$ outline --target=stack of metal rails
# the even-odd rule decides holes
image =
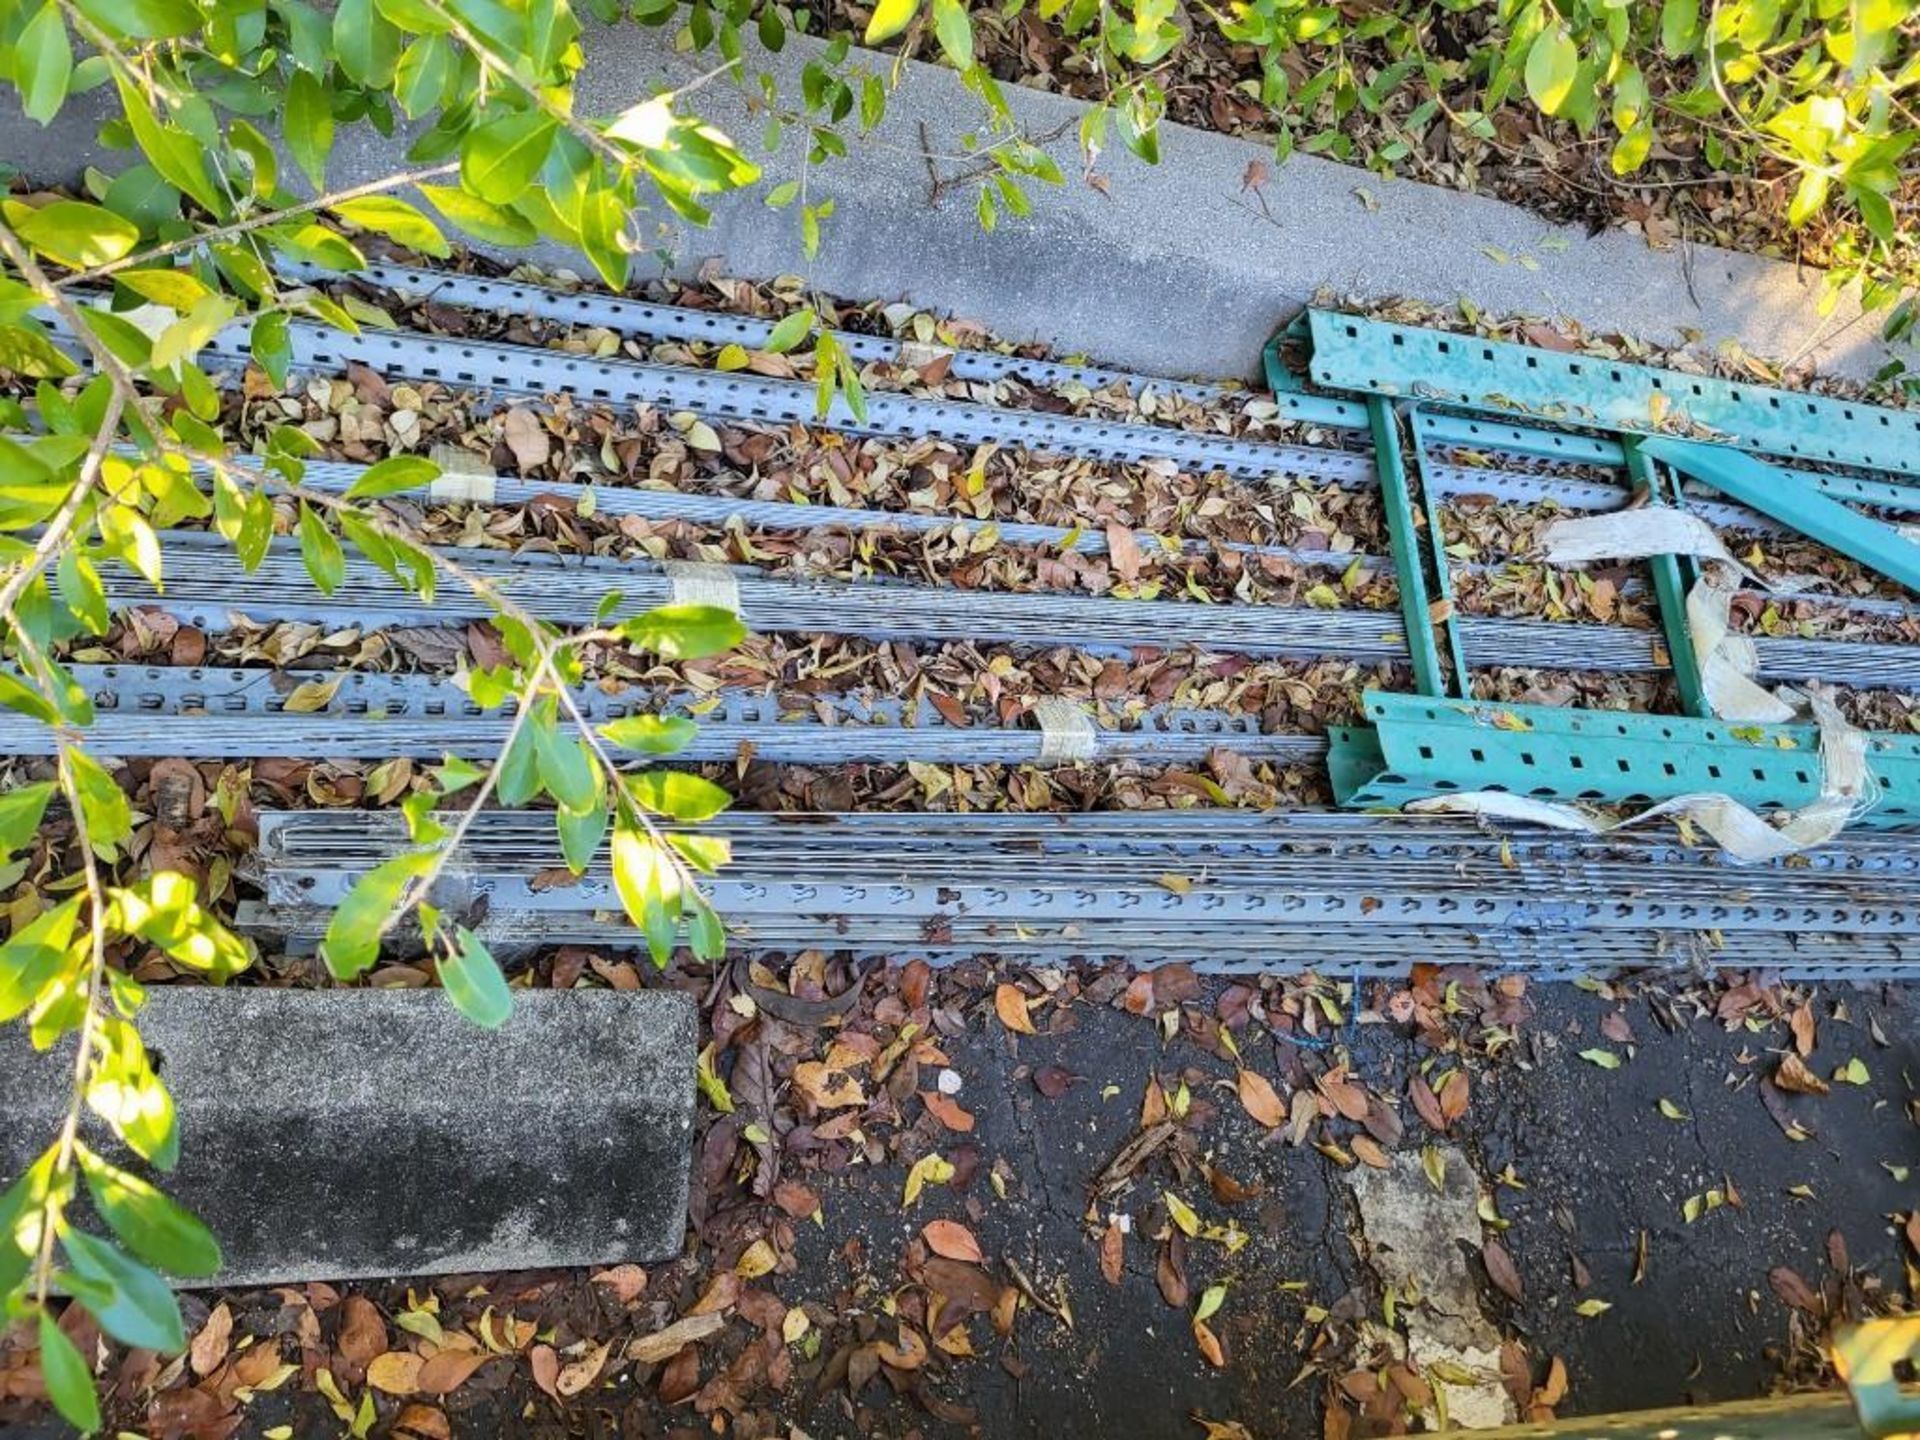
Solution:
[[[1397,808],[1407,798],[1496,787],[1565,800],[1644,803],[1691,788],[1719,790],[1762,810],[1791,808],[1820,788],[1816,750],[1807,727],[1728,726],[1707,715],[1679,607],[1687,561],[1657,558],[1648,569],[1664,629],[1475,616],[1456,603],[1443,531],[1449,496],[1598,513],[1632,503],[1681,504],[1726,529],[1808,536],[1907,589],[1920,588],[1920,550],[1883,519],[1920,515],[1920,415],[1313,311],[1290,341],[1305,356],[1305,378],[1269,352],[1277,413],[1300,426],[1297,443],[870,387],[860,417],[842,399],[818,416],[812,384],[672,363],[368,328],[354,335],[295,319],[293,369],[307,375],[365,365],[390,383],[1109,460],[1157,461],[1274,493],[1297,483],[1378,489],[1388,528],[1385,554],[1238,546],[1306,566],[1394,570],[1401,611],[1019,594],[886,580],[819,580],[736,566],[730,581],[749,629],[1102,653],[1194,647],[1213,656],[1341,657],[1404,668],[1414,694],[1369,691],[1365,723],[1329,735],[1266,732],[1250,716],[1137,704],[1075,757],[1191,764],[1223,749],[1255,760],[1319,762],[1324,755],[1338,800],[1355,812]],[[1842,840],[1781,865],[1742,867],[1671,836],[1625,831],[1602,839],[1393,814],[1180,809],[1162,814],[849,814],[823,817],[740,813],[717,825],[735,840],[735,865],[713,883],[739,947],[776,954],[821,947],[938,958],[974,954],[1190,959],[1203,967],[1403,971],[1411,962],[1459,963],[1557,976],[1705,964],[1832,978],[1898,977],[1920,964],[1920,743],[1896,733],[1869,742],[1882,799]],[[447,677],[346,674],[315,708],[287,708],[296,682],[327,677],[262,670],[82,667],[101,712],[94,743],[123,756],[485,756],[505,731]],[[1031,715],[1018,724],[959,724],[888,697],[724,696],[688,759],[1042,764],[1056,752]],[[265,563],[244,575],[225,547],[204,534],[169,535],[166,592],[113,577],[115,605],[155,607],[217,631],[235,614],[372,627],[482,618],[485,607],[445,586],[431,609],[349,560],[345,583],[329,598],[306,584],[296,550],[276,541]],[[498,938],[620,946],[604,875],[536,887],[535,873],[560,864],[550,824],[541,816],[490,814],[470,834],[457,882]],[[695,356],[768,343],[770,322],[469,276],[378,266],[360,278],[437,305],[508,313],[683,345]],[[262,900],[244,908],[261,934],[311,941],[325,907],[390,851],[402,832],[381,815],[315,810],[262,816]],[[831,508],[598,482],[597,512],[759,529],[920,532],[966,517],[854,507]],[[634,613],[669,598],[674,579],[665,565],[462,550],[462,561],[556,624],[578,621],[582,596],[621,590]],[[1758,638],[1758,678],[1856,689],[1920,690],[1920,646],[1839,638]],[[1680,714],[1513,705],[1475,692],[1476,678],[1500,667],[1672,677]],[[1148,392],[1212,402],[1211,416],[1238,403],[1231,391],[971,350],[950,351],[949,375],[1034,391]],[[995,544],[1099,551],[1104,531],[1003,523]],[[881,376],[925,365],[929,349],[874,336],[841,336]],[[648,689],[589,694],[590,714],[676,708],[689,697]],[[503,478],[487,485],[485,504],[521,504],[585,487]],[[1834,610],[1899,629],[1907,601],[1834,594]],[[222,335],[202,362],[234,372],[249,359],[243,333]],[[0,748],[16,754],[46,745],[38,726],[0,722]],[[306,483],[343,490],[362,472],[313,463]],[[1202,551],[1214,542],[1137,537],[1148,554],[1163,545]]]

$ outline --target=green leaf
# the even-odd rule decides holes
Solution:
[[[300,507],[298,530],[299,545],[304,563],[313,581],[323,594],[331,595],[345,579],[345,557],[339,542],[326,525],[303,501]]]
[[[185,1278],[213,1277],[221,1269],[224,1257],[214,1236],[197,1217],[145,1180],[112,1165],[83,1146],[80,1151],[84,1178],[97,1210],[125,1246],[141,1260],[175,1276]]]
[[[376,498],[402,492],[430,483],[441,475],[441,468],[432,461],[419,456],[399,455],[379,462],[369,467],[345,494],[348,499]]]
[[[122,110],[137,144],[155,170],[169,183],[224,220],[230,211],[221,192],[214,186],[205,167],[203,147],[185,130],[157,119],[142,92],[123,77],[116,77]]]
[[[419,190],[445,218],[468,235],[487,243],[511,247],[530,245],[538,237],[535,227],[522,216],[478,198],[459,188],[420,184]]]
[[[1693,53],[1699,43],[1702,33],[1702,0],[1663,0],[1660,27],[1662,49],[1673,58],[1683,58]]]
[[[76,0],[77,8],[90,19],[113,35],[139,39],[166,39],[192,34],[202,23],[200,14],[188,0]]]
[[[701,777],[685,772],[669,770],[648,770],[623,777],[628,792],[637,803],[649,811],[685,823],[695,823],[708,819],[726,809],[732,798],[724,789]]]
[[[599,733],[612,744],[622,748],[655,755],[668,755],[682,750],[698,732],[697,724],[687,718],[637,714],[613,721],[599,727]]]
[[[19,35],[13,55],[13,81],[19,89],[23,113],[45,126],[57,114],[67,95],[73,68],[72,52],[64,21],[54,0],[45,0]]]
[[[236,118],[230,125],[230,139],[235,149],[245,156],[253,171],[252,187],[255,198],[269,201],[278,188],[279,158],[270,141],[259,131],[243,119]]]
[[[294,72],[286,93],[284,136],[288,148],[317,193],[324,190],[327,161],[333,145],[334,124],[330,92],[324,80],[303,68]]]
[[[425,875],[434,862],[431,851],[408,851],[384,862],[359,879],[331,917],[320,949],[330,971],[337,979],[351,979],[369,968],[379,956],[381,926],[398,903],[409,882]]]
[[[595,804],[578,811],[563,809],[556,812],[556,826],[564,857],[570,870],[576,874],[583,873],[598,850],[605,836],[610,817],[610,808],[603,799],[597,799]]]
[[[137,226],[99,206],[71,200],[56,200],[37,209],[11,200],[5,203],[6,216],[16,231],[35,251],[76,269],[108,264],[129,253],[140,239]]]
[[[113,275],[114,283],[123,286],[141,298],[173,309],[184,314],[190,312],[213,292],[209,286],[189,271],[182,269],[127,269]]]
[[[451,42],[439,35],[424,35],[412,42],[402,54],[397,65],[394,92],[396,99],[409,119],[417,119],[442,103],[456,74],[457,62]]]
[[[943,53],[962,71],[970,69],[973,63],[974,51],[972,28],[964,0],[932,0],[933,25]]]
[[[735,647],[745,636],[746,628],[737,614],[723,607],[704,605],[670,605],[653,608],[614,627],[624,641],[670,662],[703,658]]]
[[[1198,1303],[1194,1317],[1195,1322],[1204,1322],[1218,1312],[1224,1302],[1228,1287],[1224,1281],[1208,1287],[1203,1293]]]
[[[196,881],[176,871],[160,871],[113,893],[120,928],[161,948],[173,959],[219,983],[247,969],[252,960],[245,943],[199,902]]]
[[[339,203],[331,207],[333,213],[357,226],[383,233],[402,245],[437,258],[446,258],[452,253],[439,228],[413,205],[389,196],[368,196]]]
[[[55,789],[53,782],[44,781],[14,787],[0,795],[0,856],[8,857],[28,844],[37,834],[46,807]]]
[[[869,46],[882,42],[903,30],[912,20],[917,11],[919,0],[880,0],[866,29],[862,42]]]
[[[1550,115],[1558,114],[1571,95],[1578,70],[1578,52],[1564,25],[1555,23],[1540,32],[1529,47],[1524,74],[1528,93],[1541,110]]]
[[[92,1375],[80,1352],[59,1328],[49,1313],[42,1309],[38,1319],[41,1375],[47,1394],[62,1417],[83,1433],[100,1429],[102,1419]]]
[[[536,716],[532,724],[535,735],[536,762],[541,783],[565,809],[584,811],[599,801],[602,783],[594,759],[572,730],[544,716]]]
[[[0,949],[0,1023],[13,1021],[33,1006],[43,990],[65,967],[81,900],[77,896],[45,912],[15,933]]]
[[[681,874],[660,845],[652,837],[623,821],[615,825],[611,848],[611,866],[616,889],[628,918],[644,933],[655,965],[664,966],[671,958],[679,918],[682,886]]]
[[[485,946],[471,930],[463,926],[458,928],[456,953],[438,963],[438,974],[447,996],[458,1011],[472,1022],[486,1029],[496,1029],[510,1017],[512,1006],[511,993],[499,966]]]
[[[1829,176],[1824,171],[1808,170],[1803,172],[1787,213],[1788,224],[1792,226],[1799,226],[1821,209],[1827,198],[1830,186]]]
[[[546,159],[556,128],[555,122],[535,110],[503,115],[470,131],[462,144],[461,175],[466,188],[483,200],[496,205],[508,204],[518,198],[539,172]]]
[[[177,1303],[162,1278],[106,1242],[76,1230],[65,1230],[60,1239],[75,1275],[100,1287],[108,1298],[102,1303],[84,1302],[107,1333],[127,1345],[175,1353],[185,1348],[186,1338]]]
[[[785,353],[790,351],[811,333],[817,321],[817,316],[811,308],[796,311],[782,318],[774,327],[768,338],[761,348],[769,353]]]
[[[86,1104],[110,1124],[116,1135],[137,1153],[162,1170],[171,1170],[178,1157],[177,1107],[155,1071],[136,1027],[115,1015],[107,1015],[100,1020],[101,1049],[85,1092]]]
[[[371,0],[339,0],[334,11],[332,34],[336,58],[343,72],[357,84],[370,89],[384,89],[393,83],[399,53],[400,32],[376,7]]]
[[[62,756],[78,793],[90,840],[95,849],[109,853],[132,834],[132,811],[127,797],[112,776],[83,750],[69,747]]]
[[[238,307],[235,300],[223,294],[210,292],[187,313],[168,326],[153,344],[149,362],[155,369],[167,369],[190,359],[214,339],[233,317]]]
[[[1622,1064],[1620,1056],[1614,1052],[1599,1047],[1578,1052],[1581,1058],[1603,1069],[1616,1071]]]

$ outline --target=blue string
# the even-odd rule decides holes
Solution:
[[[1323,1039],[1276,1029],[1272,1033],[1279,1039],[1295,1047],[1311,1051],[1325,1051],[1331,1049],[1334,1043],[1332,1039]],[[1344,1027],[1346,1040],[1351,1045],[1357,1030],[1357,1020],[1360,1007],[1361,976],[1357,970],[1352,975],[1352,994],[1348,1018]]]

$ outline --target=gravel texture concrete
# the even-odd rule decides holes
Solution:
[[[667,992],[545,991],[521,993],[508,1024],[491,1033],[462,1021],[440,993],[181,988],[156,988],[140,1020],[143,1036],[178,1104],[183,1142],[179,1167],[161,1183],[212,1227],[228,1260],[218,1285],[499,1270],[666,1258],[680,1251],[684,1232],[694,1094],[695,1010],[688,998]],[[54,1136],[66,1103],[71,1046],[36,1054],[17,1024],[0,1030],[0,1175],[16,1175]]]
[[[911,63],[882,125],[865,140],[850,136],[851,157],[811,170],[808,195],[836,202],[812,278],[829,293],[896,298],[975,319],[1007,338],[1035,339],[1119,365],[1169,375],[1255,375],[1259,348],[1277,325],[1319,290],[1370,300],[1402,295],[1445,304],[1465,296],[1485,312],[1560,316],[1666,345],[1695,332],[1709,345],[1729,339],[1770,358],[1812,357],[1832,373],[1868,376],[1887,358],[1875,323],[1848,303],[1821,317],[1817,272],[1700,245],[1655,251],[1631,234],[1552,226],[1514,206],[1298,155],[1275,168],[1256,194],[1244,186],[1250,168],[1271,158],[1259,145],[1179,126],[1165,127],[1162,163],[1150,168],[1117,147],[1100,159],[1105,192],[1079,181],[1078,102],[1014,87],[1008,96],[1026,134],[1045,143],[1070,180],[1062,190],[1036,186],[1034,215],[984,235],[975,220],[972,184],[934,185],[974,171],[960,140],[981,118],[979,103],[946,67]],[[720,204],[711,230],[664,225],[658,239],[673,268],[690,272],[711,259],[731,273],[757,277],[806,270],[796,208],[772,213],[756,195]],[[710,57],[676,55],[664,30],[631,26],[589,32],[579,110],[605,114],[702,73]],[[49,133],[0,105],[0,157],[48,180],[72,179],[87,162],[118,168],[93,142],[95,95],[75,104]],[[332,157],[337,184],[404,169],[404,143],[360,129],[342,137]],[[717,80],[702,95],[701,109],[756,146],[765,117],[744,113],[739,95]],[[798,39],[766,62],[790,92],[817,45]],[[802,146],[793,128],[766,166],[770,183],[802,175]],[[544,260],[582,263],[547,250]]]

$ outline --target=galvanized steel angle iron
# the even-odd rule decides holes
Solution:
[[[1371,474],[1367,454],[1206,436],[1146,425],[871,392],[865,398],[866,420],[857,419],[841,395],[824,418],[819,415],[813,385],[737,372],[722,372],[624,360],[603,360],[533,347],[368,329],[354,335],[297,319],[287,327],[296,370],[336,372],[351,361],[384,374],[439,381],[455,388],[534,397],[563,392],[584,403],[646,403],[736,420],[821,425],[856,434],[930,436],[969,444],[994,443],[1125,462],[1159,458],[1252,480],[1283,476],[1347,481]],[[207,356],[245,364],[251,357],[247,332],[231,325],[207,347]]]

